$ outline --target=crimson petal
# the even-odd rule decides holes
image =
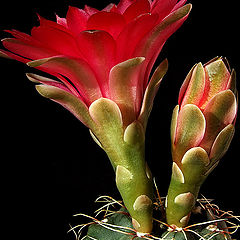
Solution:
[[[123,14],[124,18],[125,18],[126,22],[129,22],[133,20],[137,17],[141,15],[146,13],[150,13],[150,4],[148,0],[136,0],[134,3],[129,6]]]
[[[187,1],[188,0],[180,0],[174,7],[172,10],[172,12],[183,6]]]
[[[69,31],[68,30],[65,25],[60,24],[57,22],[52,21],[44,18],[39,15],[38,16],[40,22],[40,26],[42,27],[46,27],[60,30],[61,31],[68,32],[70,34],[72,33]]]
[[[25,58],[32,59],[30,60],[35,60],[41,58],[45,58],[57,55],[57,52],[41,47],[32,45],[27,42],[22,41],[22,40],[11,38],[7,38],[2,40],[3,46],[10,51],[16,54],[20,55]]]
[[[111,68],[115,65],[115,60],[116,44],[114,40],[111,35],[104,31],[82,31],[77,38],[78,42],[79,48],[84,57],[95,72],[101,89],[104,97],[109,97],[108,80],[109,72]]]
[[[154,63],[165,42],[183,23],[187,18],[191,9],[191,3],[180,8],[179,9],[172,13],[159,24],[148,34],[140,41],[136,48],[134,52],[134,56],[142,56],[146,58],[145,65],[146,63],[146,67],[145,84],[146,84],[151,70]]]
[[[142,76],[141,71],[141,66],[144,62],[144,58],[140,57],[139,58],[135,58],[127,60],[116,65],[111,69],[109,77],[109,87],[111,95],[112,100],[117,103],[123,114],[123,121],[125,126],[131,123],[135,120],[140,109],[138,109],[140,101],[142,101],[141,90],[138,86],[138,84]]]
[[[157,13],[159,17],[159,21],[160,21],[170,13],[176,4],[178,0],[158,0],[154,2],[152,6],[151,12],[153,13]]]
[[[62,18],[57,15],[56,16],[56,20],[57,24],[64,26],[66,29],[67,27],[67,23],[66,18]]]
[[[112,3],[111,3],[105,7],[102,11],[111,12],[119,13],[120,14],[119,10],[118,10],[116,5]]]
[[[68,27],[73,33],[77,35],[78,34],[82,31],[85,30],[86,25],[89,15],[83,10],[76,7],[72,7],[70,6],[68,10],[66,18]]]
[[[48,27],[43,27],[39,26],[41,27],[36,27],[32,29],[32,36],[39,41],[45,46],[50,49],[55,51],[61,54],[73,57],[81,57],[80,53],[78,49],[77,44],[73,36],[66,32],[62,31],[61,30]]]
[[[33,38],[33,37],[27,34],[14,29],[10,30],[6,30],[4,31],[9,33],[16,38],[24,41],[28,41],[32,43],[37,43],[39,42],[34,39]]]
[[[69,58],[65,56],[58,56],[56,57],[41,59],[34,61],[28,63],[29,66],[34,67],[41,67],[43,71],[53,72],[67,77],[78,90],[80,94],[84,100],[86,104],[90,105],[93,101],[101,97],[102,97],[99,87],[98,83],[94,74],[87,63],[80,59],[75,59]]]
[[[113,36],[115,38],[117,37],[122,30],[125,25],[126,24],[123,16],[117,13],[111,12],[98,12],[90,17],[88,20],[87,25],[87,30],[102,30],[107,32]]]
[[[84,10],[87,14],[91,16],[92,15],[99,12],[100,11],[96,9],[87,5],[85,5]]]
[[[11,52],[0,49],[0,57],[8,58],[16,60],[20,62],[26,63],[29,62],[29,59],[24,58],[12,53]]]
[[[27,73],[26,75],[29,80],[35,83],[40,83],[51,86],[57,87],[64,90],[68,92],[71,92],[65,85],[60,82],[56,81],[52,79],[48,78],[38,75],[30,73]]]
[[[119,5],[118,3],[117,8],[120,12],[121,13],[123,14],[128,7],[135,1],[133,0],[120,0]]]
[[[129,23],[119,35],[117,39],[118,59],[119,62],[125,61],[133,56],[133,52],[136,46],[141,39],[152,29],[156,22],[158,18],[159,17],[155,14],[151,15],[152,14],[145,14],[140,16],[133,21]],[[130,42],[129,39],[133,39]]]

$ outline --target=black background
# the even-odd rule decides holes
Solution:
[[[67,233],[70,222],[74,225],[86,220],[71,216],[80,212],[93,215],[93,211],[100,205],[94,204],[94,200],[101,195],[109,195],[119,199],[119,195],[115,186],[114,175],[110,164],[105,154],[92,140],[86,128],[68,112],[60,106],[41,97],[34,89],[34,85],[26,79],[25,72],[35,71],[20,63],[10,60],[0,59],[1,65],[1,136],[2,140],[1,149],[1,198],[3,202],[1,206],[1,215],[4,220],[3,230],[9,234],[10,239],[21,237],[25,239],[42,239],[47,240],[74,239],[74,235]],[[167,41],[157,63],[167,57],[170,63],[168,73],[161,84],[149,122],[147,130],[146,157],[160,189],[160,194],[165,196],[170,178],[171,166],[169,129],[172,111],[177,101],[178,91],[187,73],[194,64],[200,61],[204,63],[216,56],[223,56],[227,57],[232,67],[240,73],[239,46],[239,16],[238,7],[234,0],[225,1],[213,0],[192,0],[193,8],[188,19],[181,28]],[[0,25],[2,30],[12,28],[29,33],[31,28],[38,23],[36,13],[54,21],[55,13],[64,18],[68,5],[76,6],[82,8],[86,3],[91,6],[102,8],[110,2],[106,1],[54,0],[28,1],[21,1],[4,1],[1,5]],[[225,210],[232,210],[239,215],[239,185],[240,158],[238,152],[240,132],[239,118],[236,124],[236,133],[229,150],[213,173],[208,178],[201,189],[201,193],[208,198],[216,199],[215,203]],[[1,31],[1,38],[10,36]]]

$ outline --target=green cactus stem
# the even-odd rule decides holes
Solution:
[[[172,225],[178,227],[183,227],[187,225],[190,215],[192,209],[195,204],[199,191],[201,185],[207,176],[203,175],[207,172],[207,166],[209,162],[208,156],[204,150],[201,147],[197,147],[190,150],[185,154],[181,164],[181,169],[174,161],[172,171],[172,176],[167,197],[166,205],[166,209],[167,221]]]
[[[90,114],[96,123],[97,123],[93,133],[98,142],[107,154],[116,173],[116,184],[126,207],[131,215],[133,225],[138,232],[151,232],[152,228],[152,209],[153,189],[151,173],[146,165],[144,153],[145,133],[142,124],[137,120],[127,126],[125,130],[123,130],[120,112],[117,104],[110,100],[102,98],[94,102],[89,109]]]

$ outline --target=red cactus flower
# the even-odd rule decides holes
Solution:
[[[39,16],[40,26],[32,28],[30,35],[14,30],[6,31],[12,34],[14,38],[7,38],[2,40],[3,46],[9,51],[1,50],[1,56],[9,57],[25,63],[57,77],[61,81],[56,81],[31,74],[27,76],[35,81],[42,83],[44,85],[37,88],[40,93],[56,101],[51,93],[57,88],[72,95],[71,97],[77,97],[87,109],[95,100],[103,97],[110,99],[117,103],[121,110],[125,126],[136,119],[140,112],[143,99],[151,69],[163,45],[170,35],[175,32],[186,19],[192,5],[184,5],[187,0],[121,0],[118,5],[110,4],[101,11],[87,6],[83,10],[75,7],[69,7],[66,18],[57,17],[56,22],[50,21]],[[128,77],[125,77],[125,72],[120,73],[123,68],[128,68]],[[67,108],[73,110],[68,103],[60,102]],[[79,117],[82,122],[87,125],[86,121]]]
[[[138,232],[145,233],[151,232],[152,226],[152,178],[149,169],[146,165],[144,157],[144,144],[146,123],[160,82],[167,69],[167,61],[164,61],[157,69],[149,82],[148,80],[152,67],[160,51],[168,37],[177,30],[186,19],[191,8],[191,4],[183,6],[187,0],[125,0],[121,0],[118,5],[110,4],[101,11],[86,6],[84,10],[73,7],[69,7],[66,18],[57,17],[57,21],[53,22],[40,17],[40,26],[33,28],[30,35],[14,30],[7,31],[15,37],[2,40],[3,46],[9,51],[1,50],[0,55],[12,58],[55,76],[57,80],[50,79],[33,74],[27,74],[29,79],[40,84],[36,87],[40,94],[61,104],[71,112],[90,129],[94,139],[106,152],[116,172],[116,180],[117,186],[123,198],[124,203],[132,218],[133,225]]]

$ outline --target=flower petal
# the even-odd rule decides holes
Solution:
[[[35,60],[41,58],[45,58],[53,56],[58,54],[57,52],[49,49],[47,49],[41,46],[31,45],[33,44],[17,39],[11,38],[7,38],[2,40],[3,46],[10,51],[16,54],[20,55],[25,58],[32,59],[30,60]]]
[[[226,152],[228,149],[234,134],[235,130],[234,125],[230,124],[229,124],[219,133],[214,142],[209,155],[212,162],[213,163],[220,160]]]
[[[29,80],[35,83],[41,83],[47,85],[56,87],[64,90],[68,92],[70,92],[69,89],[60,82],[56,81],[52,79],[41,76],[36,74],[28,73],[26,75]]]
[[[119,4],[118,2],[117,8],[120,12],[121,13],[123,14],[124,12],[135,0],[120,0]]]
[[[100,11],[96,9],[87,5],[84,6],[84,11],[90,16],[99,12]]]
[[[93,124],[93,122],[88,110],[87,106],[78,98],[70,93],[59,88],[54,86],[42,85],[37,85],[36,88],[39,93],[43,96],[52,100],[60,104],[67,109],[85,125],[90,128],[92,128]]]
[[[236,98],[232,91],[230,90],[225,90],[215,95],[210,101],[203,112],[204,115],[206,119],[206,132],[200,146],[204,148],[207,152],[209,152],[211,148],[214,141],[219,133],[226,125],[231,124],[234,120],[236,115],[237,109],[237,105]]]
[[[34,39],[33,38],[33,37],[25,33],[23,33],[17,30],[13,29],[11,30],[6,30],[4,31],[9,33],[16,38],[21,40],[30,42],[35,43],[36,43],[39,42]]]
[[[57,23],[59,22],[55,22],[44,18],[39,15],[38,16],[40,23],[40,27],[44,27],[57,30],[65,32],[71,35],[71,32],[62,24]]]
[[[120,14],[119,10],[118,10],[116,5],[112,3],[111,3],[105,7],[102,11],[111,12],[119,13]]]
[[[125,61],[133,56],[133,53],[138,43],[153,27],[156,23],[157,19],[158,18],[156,14],[150,15],[152,14],[145,14],[140,16],[133,21],[126,25],[126,26],[120,34],[116,40],[117,44],[118,54],[117,58],[119,62]]]
[[[45,27],[36,27],[32,29],[32,36],[39,41],[47,48],[54,51],[58,52],[58,54],[61,54],[73,57],[81,57],[81,55],[78,49],[77,44],[73,36],[66,32],[56,29],[43,26]]]
[[[57,15],[56,16],[56,20],[57,24],[64,26],[65,28],[69,27],[67,26],[67,22],[66,18],[62,18]]]
[[[160,84],[162,80],[162,79],[166,73],[168,68],[168,63],[167,59],[161,63],[155,71],[145,91],[141,109],[138,120],[142,123],[145,129],[146,129],[148,118],[152,109],[153,105],[153,102],[158,90]]]
[[[174,6],[175,7],[171,10],[174,11],[183,6],[187,1],[188,0],[181,0]]]
[[[79,34],[77,38],[78,43],[80,51],[90,66],[94,71],[97,78],[104,97],[109,97],[108,82],[110,69],[115,65],[116,44],[111,35],[104,31],[96,31],[84,31]]]
[[[138,91],[141,91],[138,85],[139,80],[141,76],[141,66],[144,60],[144,58],[139,57],[137,58],[130,59],[115,66],[111,69],[109,77],[109,83],[110,97],[117,103],[121,110],[123,117],[123,121],[125,126],[133,122],[136,118],[136,115],[140,109],[136,109],[137,104],[143,100],[138,96],[140,95]]]
[[[203,67],[205,67],[206,75],[206,83],[205,92],[202,100],[200,105],[201,109],[204,109],[212,97],[214,96],[221,91],[225,90],[227,87],[228,81],[229,83],[230,74],[227,67],[222,58],[219,58],[219,59],[212,62],[208,63]]]
[[[179,111],[179,115],[178,116],[176,133],[174,151],[175,156],[173,156],[174,161],[179,162],[182,158],[186,151],[190,149],[191,148],[198,146],[204,136],[205,130],[206,125],[204,116],[200,109],[195,105],[191,104],[187,104]]]
[[[181,106],[183,106],[187,104],[192,104],[199,105],[203,95],[205,86],[205,71],[202,64],[200,63],[196,65],[196,66],[193,70],[190,82],[189,83],[185,93],[182,101]]]
[[[126,24],[123,16],[117,13],[111,12],[99,12],[97,13],[92,15],[88,20],[86,30],[102,30],[107,32],[115,38],[117,37],[122,30],[125,25]]]
[[[171,141],[171,145],[174,146],[176,135],[177,123],[179,111],[179,105],[176,105],[173,111],[172,115],[171,124],[170,131]]]
[[[85,11],[76,7],[69,6],[69,7],[66,18],[67,22],[67,25],[70,31],[77,35],[82,31],[86,29],[87,19],[88,21],[89,16]]]
[[[236,96],[237,94],[236,79],[236,73],[234,69],[233,69],[231,73],[231,75],[229,79],[228,86],[227,84],[227,89],[230,89]]]
[[[80,59],[74,59],[68,58],[64,56],[60,56],[56,57],[48,58],[34,61],[28,63],[29,66],[33,67],[37,67],[41,66],[42,68],[62,75],[68,78],[73,84],[79,92],[82,97],[87,105],[94,101],[102,96],[99,86],[94,74],[87,63]]]
[[[174,12],[173,12],[167,17],[148,34],[139,42],[134,52],[134,56],[142,56],[146,58],[145,64],[147,64],[146,68],[145,83],[146,84],[153,65],[162,47],[165,42],[182,24],[187,18],[191,9],[191,3],[180,8]]]
[[[150,4],[148,0],[137,0],[129,6],[125,11],[123,14],[124,18],[125,18],[126,22],[129,22],[133,20],[137,17],[141,15],[146,13],[150,13]]]
[[[12,53],[8,51],[2,50],[0,48],[0,57],[12,59],[25,63],[29,62],[29,59],[24,58]]]
[[[160,21],[168,15],[172,10],[175,6],[178,0],[156,0],[152,5],[152,7],[151,12],[153,13],[157,13],[159,17],[159,21]]]
[[[64,78],[59,75],[58,78],[64,83],[62,83],[58,81],[35,74],[31,73],[27,73],[26,75],[29,80],[35,83],[41,83],[43,84],[57,87],[69,92],[80,98],[81,98],[79,94],[75,88]]]
[[[193,70],[195,69],[196,65],[196,63],[191,69],[187,75],[180,89],[179,94],[178,100],[178,104],[181,105],[182,101],[183,98],[188,86],[192,76]]]

